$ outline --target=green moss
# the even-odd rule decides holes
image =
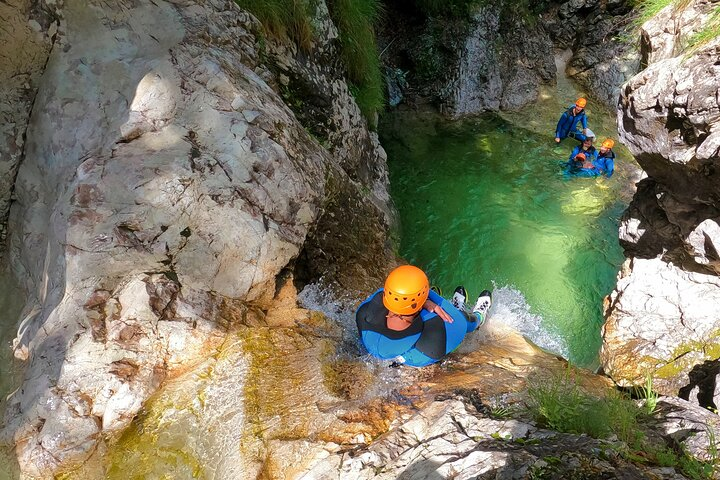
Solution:
[[[698,32],[691,37],[688,42],[688,47],[693,50],[709,42],[720,35],[720,7],[716,7],[703,29]]]
[[[700,361],[720,359],[720,344],[716,341],[720,336],[720,328],[708,335],[706,340],[694,340],[683,343],[677,346],[670,355],[668,359],[659,359],[651,357],[647,357],[644,359],[647,363],[656,365],[654,375],[654,377],[664,379],[671,379],[683,374]]]
[[[185,439],[178,435],[166,434],[166,421],[163,417],[167,409],[184,408],[178,405],[171,405],[156,399],[156,401],[150,401],[146,410],[135,418],[130,426],[110,451],[110,465],[105,478],[109,480],[143,480],[147,478],[169,479],[176,478],[205,478],[202,465],[185,443]]]
[[[349,86],[358,106],[365,117],[373,125],[376,114],[384,107],[384,82],[374,29],[381,10],[381,2],[377,0],[327,0],[329,12],[339,32],[340,54],[346,69]],[[293,41],[303,50],[307,52],[311,50],[315,35],[313,23],[317,6],[315,0],[235,0],[240,7],[254,14],[262,23],[265,35]]]

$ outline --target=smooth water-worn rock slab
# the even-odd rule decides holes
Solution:
[[[326,252],[325,261],[337,265],[337,276],[353,276],[359,284],[384,270],[392,253],[386,237],[393,210],[388,200],[384,152],[362,118],[334,126],[345,150],[336,157],[314,139],[282,100],[268,66],[262,64],[256,36],[260,24],[231,1],[90,2],[71,0],[56,4],[58,23],[54,47],[40,79],[26,130],[19,119],[17,137],[26,135],[22,161],[14,188],[15,201],[10,217],[10,258],[30,297],[14,345],[16,358],[26,361],[23,384],[7,401],[1,440],[15,446],[20,467],[26,474],[47,477],[73,469],[122,433],[164,379],[181,374],[212,355],[224,340],[229,326],[245,321],[250,310],[264,307],[274,297],[278,275],[298,258],[303,249]],[[332,248],[339,232],[363,243],[363,254],[378,261],[375,267],[357,267],[358,252]],[[334,108],[349,119],[341,104],[357,115],[358,110],[349,94],[341,97]],[[338,208],[346,217],[318,230],[318,219],[338,215]],[[358,171],[374,172],[364,177]]]

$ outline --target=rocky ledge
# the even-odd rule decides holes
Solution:
[[[720,397],[717,362],[720,357],[720,317],[717,306],[720,299],[720,156],[720,38],[688,47],[696,32],[709,22],[716,2],[696,1],[686,3],[683,11],[671,5],[643,26],[643,51],[648,67],[624,85],[619,102],[618,125],[622,142],[631,150],[648,177],[640,182],[634,199],[622,219],[619,238],[628,258],[619,277],[617,287],[606,303],[606,322],[603,334],[602,361],[606,373],[621,385],[640,384],[647,375],[653,376],[657,389],[668,395],[680,395],[706,407],[717,408]]]

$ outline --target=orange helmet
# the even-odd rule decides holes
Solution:
[[[586,155],[584,153],[580,152],[574,158],[574,160],[584,160],[586,159]]]
[[[383,303],[388,310],[400,315],[410,315],[419,311],[422,307],[429,295],[429,280],[422,270],[414,266],[409,265],[406,265],[395,268],[388,276],[384,285]]]
[[[578,108],[585,108],[587,103],[587,100],[584,98],[578,98],[575,104]]]
[[[605,139],[602,143],[601,146],[609,149],[613,148],[614,144],[614,142],[613,140],[608,138],[609,139]]]

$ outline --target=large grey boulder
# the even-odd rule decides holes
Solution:
[[[23,383],[6,401],[1,441],[14,447],[23,473],[46,478],[74,468],[121,433],[164,379],[182,373],[215,352],[230,327],[244,320],[249,309],[264,309],[274,295],[279,274],[294,265],[305,249],[325,252],[327,261],[338,265],[337,274],[376,279],[393,257],[387,238],[392,208],[387,204],[384,153],[368,130],[342,79],[334,79],[325,95],[339,98],[334,111],[353,121],[337,120],[336,157],[311,136],[278,94],[276,78],[262,62],[257,39],[250,33],[260,30],[256,20],[228,0],[120,3],[72,0],[58,4],[58,35],[33,100],[22,160],[14,188],[17,201],[11,210],[9,257],[29,296],[14,344],[16,358],[25,361]],[[341,233],[364,243],[363,255],[375,258],[375,266],[357,267],[358,254],[343,259],[333,247],[337,242],[336,223],[319,231],[320,218],[338,216],[345,215]]]
[[[615,110],[620,90],[620,86],[639,71],[640,64],[640,53],[635,42],[629,41],[632,29],[631,23],[634,15],[630,3],[623,0],[603,2],[595,0],[570,0],[551,10],[544,17],[544,24],[558,48],[572,50],[572,57],[568,63],[567,74],[581,84],[592,100],[598,100],[608,108]]]
[[[609,315],[603,327],[603,341],[601,356],[604,370],[620,385],[627,386],[644,384],[646,374],[653,374],[655,388],[667,395],[679,395],[681,389],[690,383],[690,373],[694,366],[710,359],[716,359],[720,354],[717,339],[720,334],[720,319],[717,314],[717,306],[720,301],[720,280],[718,276],[686,271],[659,258],[645,259],[635,258],[626,262],[615,289],[610,296],[606,311]]]
[[[480,113],[484,111],[516,110],[538,99],[541,85],[554,83],[556,74],[550,38],[540,25],[515,18],[503,18],[503,1],[480,7],[472,16],[464,42],[461,47],[444,99],[448,114],[453,118]]]
[[[53,44],[57,36],[59,21],[51,10],[36,7],[35,2],[28,0],[13,0],[0,3],[0,17],[2,24],[0,31],[0,84],[0,161],[0,249],[4,249],[7,233],[6,226],[15,176],[25,147],[25,134],[32,104],[37,91],[39,79],[47,61]]]
[[[720,318],[717,312],[720,290],[718,248],[720,244],[720,130],[720,65],[720,40],[716,39],[687,51],[680,51],[678,42],[681,37],[686,39],[699,28],[696,12],[709,10],[708,2],[697,0],[688,4],[686,10],[674,11],[669,7],[643,26],[645,56],[651,64],[624,85],[619,103],[618,124],[621,140],[630,150],[649,177],[639,183],[637,193],[621,221],[620,240],[629,259],[607,304],[602,353],[604,370],[617,382],[623,384],[640,383],[646,374],[652,374],[660,391],[670,395],[682,394],[688,399],[692,390],[711,379],[698,380],[697,366],[720,359],[717,339],[720,334]],[[713,391],[694,397],[706,407],[718,400]]]

